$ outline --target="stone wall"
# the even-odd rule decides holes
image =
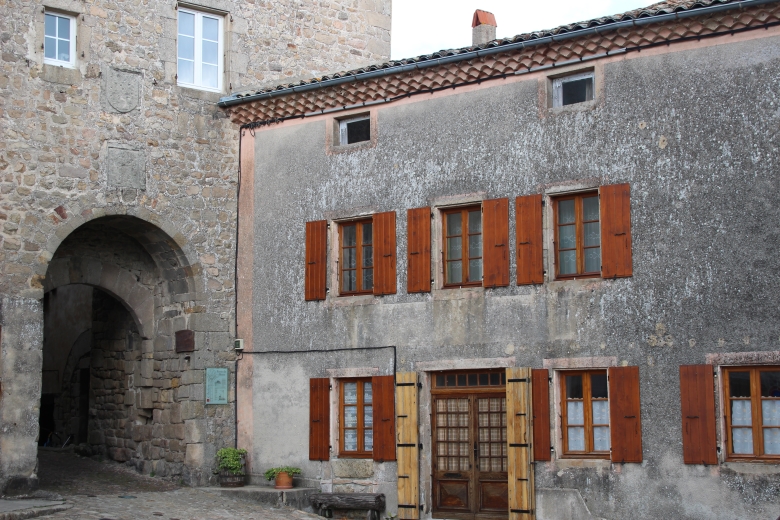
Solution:
[[[215,104],[220,96],[258,83],[311,75],[382,61],[389,57],[390,0],[367,0],[324,3],[194,0],[187,6],[222,12],[225,16],[225,89],[221,94],[185,88],[176,85],[176,2],[113,0],[9,0],[4,2],[0,30],[2,46],[0,84],[0,118],[3,131],[0,154],[0,294],[10,307],[29,314],[9,323],[2,332],[16,342],[2,348],[16,349],[23,333],[22,324],[42,324],[41,306],[50,263],[61,242],[84,223],[109,215],[132,216],[151,226],[137,233],[158,238],[138,241],[152,257],[162,279],[158,300],[144,312],[139,332],[153,344],[146,354],[166,372],[174,331],[188,328],[196,331],[196,351],[187,367],[180,367],[183,385],[174,400],[185,403],[186,420],[204,420],[191,426],[195,441],[187,452],[187,467],[199,469],[191,482],[207,482],[215,443],[230,444],[232,412],[203,411],[203,368],[231,365],[230,343],[234,319],[234,276],[238,134]],[[18,383],[30,391],[22,408],[5,394],[2,401],[3,413],[16,414],[29,407],[15,437],[4,434],[2,442],[13,442],[13,457],[5,450],[0,451],[0,490],[11,476],[33,479],[40,363],[27,372],[9,371],[2,384],[13,387],[15,377],[36,379]],[[63,68],[42,63],[44,9],[56,10],[76,16],[76,68]],[[40,358],[41,334],[23,337]],[[65,277],[69,269],[62,263],[56,273]]]

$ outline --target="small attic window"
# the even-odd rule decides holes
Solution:
[[[367,141],[371,140],[370,116],[366,114],[356,117],[339,120],[339,145],[345,145]]]
[[[580,73],[553,79],[553,107],[560,107],[594,100],[594,74],[591,70],[590,72]]]

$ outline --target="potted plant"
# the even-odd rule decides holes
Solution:
[[[301,469],[296,467],[283,466],[281,467],[275,467],[267,470],[264,474],[265,477],[268,481],[275,480],[275,489],[289,489],[293,488],[293,476],[301,474]]]
[[[244,449],[239,449],[227,447],[217,451],[217,455],[218,464],[217,468],[220,486],[225,487],[241,487],[245,485],[245,457],[248,452]]]

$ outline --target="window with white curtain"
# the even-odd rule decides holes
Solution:
[[[178,9],[177,64],[177,83],[183,86],[218,92],[222,92],[223,76],[224,17],[180,7]]]
[[[609,458],[611,445],[607,370],[593,370],[589,371],[564,372],[560,375],[562,403],[562,429],[565,455],[581,457]]]
[[[724,367],[724,391],[726,403],[724,408],[727,425],[727,452],[729,460],[752,459],[766,459],[780,461],[780,366],[763,366],[759,367]]]
[[[45,12],[44,39],[44,63],[61,66],[68,66],[72,67],[75,65],[76,43],[76,22],[75,17],[59,13]]]

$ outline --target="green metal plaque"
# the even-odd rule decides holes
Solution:
[[[206,405],[219,404],[228,404],[228,368],[206,368]]]

